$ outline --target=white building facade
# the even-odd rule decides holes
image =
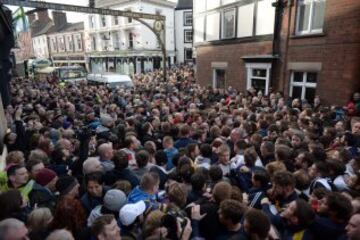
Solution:
[[[176,51],[176,62],[180,64],[188,63],[193,62],[193,17],[192,12],[193,4],[193,0],[178,0],[178,3],[175,9],[175,29]]]
[[[49,57],[49,56],[47,35],[43,34],[38,36],[32,37],[32,41],[34,56],[37,58],[41,59],[45,58],[48,59]]]
[[[95,73],[108,71],[126,74],[131,74],[151,71],[162,67],[162,53],[161,48],[154,33],[144,25],[130,18],[98,15],[88,15],[88,19],[84,22],[86,59],[88,70]],[[166,16],[166,39],[167,61],[168,65],[174,63],[175,59],[174,20],[174,11],[175,3],[161,0],[104,0],[95,2],[96,7],[147,13],[154,14],[158,14]],[[144,20],[152,26],[154,21],[152,20]]]

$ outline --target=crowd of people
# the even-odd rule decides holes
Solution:
[[[5,109],[9,129],[3,140],[7,148],[6,167],[0,174],[0,240],[32,239],[67,240],[169,239],[174,240],[224,239],[346,240],[360,240],[360,94],[356,92],[346,107],[323,106],[318,96],[312,104],[298,99],[285,99],[280,92],[271,92],[267,97],[251,88],[244,94],[233,88],[217,89],[196,85],[193,69],[183,66],[168,70],[167,82],[163,82],[162,72],[158,71],[134,76],[135,87],[130,89],[93,86],[86,83],[60,84],[24,79],[14,79],[11,83],[11,102]]]

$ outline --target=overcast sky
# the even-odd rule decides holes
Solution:
[[[88,0],[75,0],[77,1],[71,0],[45,0],[45,2],[50,2],[67,4],[83,6],[87,6],[88,4]],[[76,13],[72,12],[67,12],[67,18],[68,22],[76,22],[83,21],[85,15],[83,14]],[[17,9],[19,7],[15,6],[10,6],[10,7],[13,11]],[[168,0],[170,1],[177,2],[177,0]],[[30,10],[27,8],[25,8],[25,10]]]

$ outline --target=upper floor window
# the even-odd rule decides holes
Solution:
[[[236,37],[235,36],[235,29],[236,13],[236,9],[234,8],[230,8],[232,9],[228,9],[224,10],[222,18],[222,37],[223,39]]]
[[[95,28],[95,16],[89,16],[89,24],[91,29]]]
[[[304,34],[321,33],[323,32],[323,28],[325,13],[325,0],[299,0],[297,8],[297,15],[296,34]]]
[[[106,17],[107,16],[101,15],[101,27],[106,27]]]
[[[192,12],[184,12],[184,26],[192,26],[193,21],[192,16]]]
[[[191,30],[184,30],[184,42],[187,43],[192,43],[193,39],[193,31]]]

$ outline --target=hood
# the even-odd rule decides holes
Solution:
[[[91,227],[93,223],[98,217],[102,216],[101,210],[102,206],[103,205],[99,205],[95,207],[91,212],[87,220],[87,226],[90,227]]]
[[[156,198],[156,196],[155,195],[151,195],[143,191],[137,186],[131,191],[128,197],[128,203],[135,203],[142,200],[155,200]]]

